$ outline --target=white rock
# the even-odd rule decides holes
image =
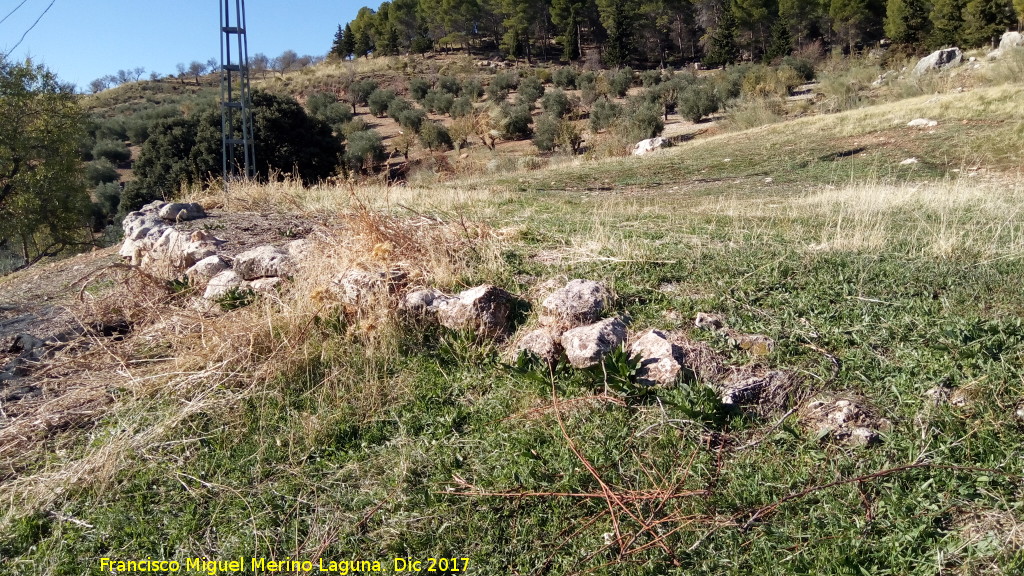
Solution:
[[[450,298],[439,291],[427,288],[428,289],[420,289],[409,292],[404,298],[400,304],[400,309],[410,312],[421,314],[436,314],[438,305],[441,302]]]
[[[205,299],[214,300],[221,297],[229,292],[233,289],[246,287],[247,284],[242,277],[232,270],[226,270],[209,279],[204,295]]]
[[[294,263],[289,254],[280,248],[264,245],[244,252],[236,256],[233,267],[236,272],[245,280],[252,280],[263,277],[278,277],[289,276],[293,271]]]
[[[553,328],[559,333],[568,329],[595,322],[605,310],[610,299],[608,291],[603,284],[594,281],[579,279],[574,279],[551,294],[541,303],[540,322],[542,326]]]
[[[278,287],[282,284],[283,280],[279,277],[267,277],[255,280],[250,283],[250,286],[254,292],[262,294],[270,294],[275,293]]]
[[[955,47],[938,50],[920,59],[914,68],[912,74],[916,76],[923,74],[931,70],[939,70],[959,65],[962,59],[962,53],[960,49]]]
[[[486,284],[461,292],[453,298],[443,300],[437,307],[439,320],[442,325],[453,330],[470,330],[480,335],[500,338],[508,334],[510,327],[510,319],[514,297],[506,291],[496,286]]]
[[[643,140],[634,145],[632,151],[632,155],[637,156],[641,156],[667,146],[668,145],[667,141],[660,137],[656,137],[649,139]]]
[[[925,118],[916,118],[908,122],[907,126],[917,128],[928,128],[937,126],[938,122],[934,120]]]
[[[161,219],[174,222],[192,220],[205,217],[206,213],[201,205],[197,203],[168,203],[159,208],[158,215]]]
[[[213,277],[229,268],[228,264],[221,258],[215,255],[211,255],[195,263],[193,266],[186,270],[185,275],[192,284],[199,285],[205,284]]]
[[[916,158],[912,157],[904,160],[900,162],[900,165],[911,165],[916,164],[919,162]]]
[[[517,352],[522,351],[530,352],[548,364],[553,365],[557,362],[563,352],[561,344],[557,337],[553,336],[549,330],[544,328],[540,328],[527,333],[517,342],[515,348]]]
[[[665,334],[657,330],[651,330],[632,343],[629,350],[631,357],[639,357],[640,365],[637,374],[637,378],[640,383],[651,385],[670,385],[676,382],[683,370],[684,354],[679,348],[671,343]]]
[[[1001,51],[1008,50],[1016,47],[1020,47],[1024,46],[1024,34],[1016,31],[1008,31],[1003,34],[1000,40],[998,49]]]
[[[561,344],[571,365],[577,368],[585,368],[598,364],[603,357],[625,342],[627,329],[626,325],[618,318],[610,318],[593,324],[572,329],[564,333],[561,337]]]

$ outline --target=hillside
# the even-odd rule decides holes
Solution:
[[[870,88],[877,68],[819,79],[819,113],[857,75],[875,103],[825,115],[793,107],[775,122],[744,129],[727,110],[699,123],[701,134],[639,158],[615,154],[529,154],[538,160],[486,168],[516,141],[468,149],[475,169],[439,171],[398,184],[371,177],[304,187],[293,181],[239,185],[228,194],[195,188],[181,201],[201,203],[208,216],[185,222],[181,211],[159,224],[202,244],[200,229],[228,242],[215,248],[238,264],[240,248],[264,244],[304,257],[268,292],[241,283],[211,299],[198,287],[150,268],[110,265],[113,248],[0,278],[0,293],[18,295],[0,326],[55,302],[63,341],[15,346],[3,357],[0,491],[8,504],[0,518],[0,570],[11,573],[75,574],[101,571],[101,559],[170,561],[243,559],[298,560],[282,571],[309,574],[334,561],[380,561],[384,572],[397,572],[394,559],[454,558],[473,574],[1013,574],[1023,570],[1024,331],[1022,290],[1024,99],[1020,78],[993,80],[994,68]],[[625,325],[628,338],[587,369],[574,366],[571,324]],[[509,292],[473,309],[504,310],[499,319],[453,329],[454,296],[485,283]],[[329,87],[335,76],[326,66],[266,83],[302,96]],[[567,313],[556,302],[572,279],[596,281],[594,307]],[[529,339],[556,333],[565,355],[517,354]]]

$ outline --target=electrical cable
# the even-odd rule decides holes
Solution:
[[[26,0],[22,0],[22,2],[20,3],[13,9],[2,19],[0,19],[0,24],[1,24],[5,21],[12,15],[28,1]]]
[[[54,4],[56,0],[51,0],[50,4],[47,7],[42,13],[21,37],[17,43],[7,52],[3,56],[4,59],[11,54],[24,40],[28,33],[32,31],[42,18],[50,9]]]

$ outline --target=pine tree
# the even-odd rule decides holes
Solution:
[[[330,55],[344,59],[347,55],[344,53],[345,39],[345,30],[339,23],[332,46],[329,52]]]
[[[562,60],[570,62],[580,58],[580,53],[579,20],[578,20],[576,6],[571,9],[569,21],[566,24],[564,33],[561,37],[561,41],[563,49],[562,56]]]
[[[886,7],[886,17],[884,27],[886,36],[894,42],[902,44],[915,44],[921,41],[929,31],[930,23],[928,16],[928,8],[924,0],[888,0]]]
[[[932,31],[929,44],[934,48],[954,46],[958,42],[963,22],[962,16],[963,8],[963,0],[935,0],[929,19],[932,24]]]
[[[963,26],[961,30],[961,42],[971,47],[977,47],[996,42],[1000,35],[1014,24],[1014,10],[1010,0],[969,0],[963,12]]]
[[[703,62],[706,66],[717,67],[735,63],[738,58],[738,50],[735,39],[736,33],[736,21],[730,9],[724,8],[717,25],[712,33],[708,50]]]
[[[632,56],[634,47],[633,26],[638,10],[637,3],[633,0],[597,0],[597,4],[600,15],[600,21],[609,36],[605,44],[604,59],[608,65],[615,67],[625,64]]]
[[[829,7],[829,16],[837,33],[852,53],[858,43],[870,38],[875,30],[880,31],[883,19],[884,8],[880,6],[874,6],[870,0],[831,0]]]
[[[771,40],[765,55],[765,60],[770,62],[789,55],[792,50],[792,37],[785,21],[779,19],[774,24],[771,31]]]
[[[732,0],[731,9],[736,19],[738,29],[744,31],[744,38],[749,40],[747,47],[755,57],[767,50],[766,42],[774,15],[778,13],[777,0]]]
[[[355,37],[349,24],[346,24],[344,31],[344,38],[342,46],[342,57],[347,58],[353,54],[355,50]]]

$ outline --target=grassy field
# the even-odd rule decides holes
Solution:
[[[422,187],[302,187],[286,184],[237,190],[225,203],[230,210],[276,205],[317,214],[347,214],[338,237],[324,239],[322,263],[294,281],[286,295],[208,318],[182,309],[182,295],[154,302],[129,284],[95,300],[94,311],[137,306],[137,333],[115,352],[109,411],[92,425],[52,436],[8,459],[0,496],[7,503],[0,527],[0,572],[80,575],[99,571],[99,558],[380,560],[391,573],[394,558],[465,557],[471,574],[813,574],[860,575],[1013,574],[1024,570],[1024,428],[1016,410],[1024,400],[1023,187],[1024,101],[1019,84],[908,100],[692,141],[647,157],[555,163],[550,168]],[[606,377],[594,372],[514,367],[506,345],[480,343],[473,336],[406,324],[384,309],[345,310],[323,296],[322,287],[334,273],[361,262],[410,264],[426,283],[451,291],[489,281],[535,301],[543,281],[585,278],[605,281],[615,292],[614,312],[630,316],[633,329],[680,330],[737,366],[787,369],[802,376],[793,402],[758,414],[726,410],[698,377],[640,398],[605,392]],[[799,425],[798,400],[837,395],[862,399],[893,424],[876,446],[849,447],[811,433]],[[712,333],[692,326],[697,312],[719,312],[737,330],[766,334],[777,342],[772,354],[752,359]],[[905,123],[922,115],[940,122],[930,130],[911,129]],[[935,403],[926,392],[938,386],[956,400]],[[447,224],[424,228],[411,217],[425,214]],[[371,210],[353,208],[353,193]]]

